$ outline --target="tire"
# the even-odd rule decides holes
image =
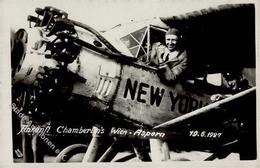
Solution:
[[[82,162],[84,156],[88,147],[88,145],[82,144],[74,144],[72,145],[71,145],[67,147],[60,152],[55,159],[55,162]]]

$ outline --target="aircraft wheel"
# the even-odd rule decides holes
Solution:
[[[74,144],[72,145],[71,145],[62,150],[59,154],[55,159],[55,162],[82,162],[84,156],[88,147],[88,145],[82,144]]]

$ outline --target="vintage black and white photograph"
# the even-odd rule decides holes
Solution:
[[[13,163],[55,163],[122,162],[169,162],[173,164],[182,161],[245,161],[257,161],[257,130],[256,75],[256,4],[252,2],[233,3],[216,1],[169,1],[165,0],[151,1],[121,1],[117,0],[97,1],[30,1],[3,3],[10,8],[15,7],[9,19],[10,59],[10,109],[12,145],[10,149]]]

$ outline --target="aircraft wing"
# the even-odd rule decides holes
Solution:
[[[176,118],[161,124],[154,127],[155,129],[162,128],[171,128],[176,126],[176,125],[184,123],[192,120],[196,122],[197,121],[201,122],[200,117],[204,116],[208,116],[208,119],[216,120],[216,116],[218,118],[225,118],[225,116],[233,116],[233,115],[237,116],[242,120],[250,120],[251,124],[256,122],[256,112],[255,114],[256,108],[256,87],[252,87],[254,88],[251,88],[231,96],[224,99],[208,105]],[[214,116],[212,117],[209,116]]]
[[[219,101],[196,110],[166,122],[154,127],[156,129],[177,130],[177,132],[182,131],[183,135],[189,136],[193,140],[192,145],[196,146],[199,149],[205,147],[209,143],[211,147],[214,144],[218,147],[214,150],[220,150],[215,153],[220,153],[219,157],[226,152],[222,151],[233,149],[235,151],[239,151],[240,155],[240,159],[247,160],[256,159],[256,141],[256,119],[257,121],[256,112],[256,87],[254,87],[236,94],[232,96]],[[217,138],[210,139],[211,135],[209,135],[212,130],[217,132],[213,133]],[[220,142],[224,143],[221,147],[217,145]],[[172,138],[178,136],[178,134],[172,134]],[[215,140],[216,143],[211,143]],[[215,125],[217,122],[219,125]],[[182,139],[180,142],[184,142]],[[214,126],[209,126],[213,124]]]
[[[182,30],[186,41],[186,48],[190,58],[192,67],[192,73],[196,72],[199,74],[205,72],[205,68],[209,73],[213,73],[227,71],[244,68],[255,68],[255,8],[254,4],[234,4],[232,5],[222,5],[215,8],[204,9],[177,16],[164,17],[160,19],[169,26],[172,27],[176,27]]]

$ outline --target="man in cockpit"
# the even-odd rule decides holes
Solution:
[[[183,42],[183,38],[179,30],[175,28],[171,28],[166,32],[165,37],[165,45],[159,42],[155,43],[152,46],[152,50],[149,59],[150,65],[153,66],[158,67],[158,75],[162,82],[167,84],[171,84],[176,82],[178,80],[184,75],[186,71],[188,66],[188,62],[187,53],[184,47]],[[162,140],[156,139],[150,141],[152,145],[152,150],[156,152],[154,153],[159,153],[163,151],[168,149],[167,143],[164,143]],[[154,158],[152,155],[153,159],[159,159],[160,161],[160,158]]]
[[[165,45],[159,42],[153,44],[151,53],[150,58],[150,65],[153,65],[158,66],[158,75],[163,82],[169,83],[173,82],[180,78],[186,70],[188,65],[188,62],[187,53],[184,47],[183,42],[183,38],[179,30],[175,28],[171,28],[166,32],[165,39]]]

